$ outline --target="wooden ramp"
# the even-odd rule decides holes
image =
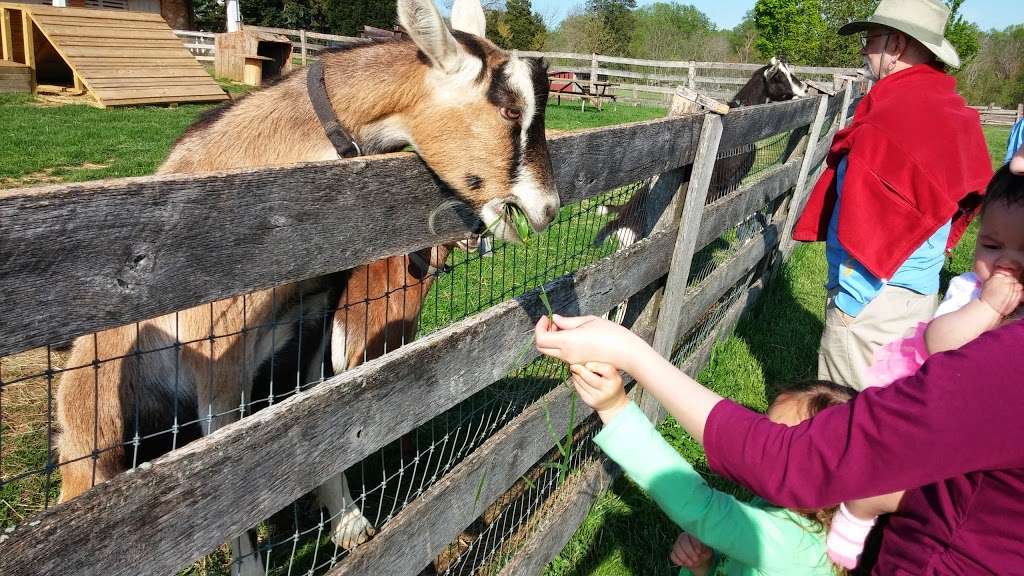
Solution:
[[[160,15],[152,13],[7,3],[0,3],[0,11],[8,15],[2,22],[21,21],[21,26],[4,25],[4,47],[11,45],[13,54],[18,54],[18,43],[24,56],[23,62],[36,71],[36,81],[42,84],[46,55],[59,62],[52,64],[50,71],[67,66],[75,84],[88,90],[102,107],[127,105],[228,100],[228,97],[188,50]]]

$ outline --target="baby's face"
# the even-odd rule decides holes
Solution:
[[[807,419],[805,402],[789,394],[783,393],[778,396],[768,409],[766,415],[771,421],[788,426],[795,426]]]
[[[1024,283],[1024,205],[1010,206],[999,201],[986,207],[982,220],[976,245],[974,271],[980,281],[984,282],[994,274],[998,272],[1010,275]]]

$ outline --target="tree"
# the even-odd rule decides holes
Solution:
[[[530,0],[507,0],[506,9],[496,20],[497,29],[493,39],[500,46],[507,49],[537,50],[543,47],[547,31],[542,19],[539,14],[533,12]]]
[[[776,56],[782,57],[794,63],[809,64],[817,63],[821,53],[820,47],[823,36],[828,33],[822,14],[821,4],[819,0],[757,0],[754,10],[754,20],[759,35],[756,45],[760,53],[765,57]]]
[[[743,20],[729,33],[730,47],[737,61],[742,62],[751,62],[763,60],[757,50],[756,45],[758,38],[758,32],[755,24],[753,11],[751,10],[746,12]]]
[[[607,35],[606,39],[607,45],[603,46],[602,53],[610,55],[621,56],[627,56],[634,24],[634,16],[632,12],[636,7],[636,0],[587,0],[587,11],[600,17]]]
[[[611,45],[613,41],[610,33],[605,27],[604,22],[598,14],[587,12],[578,12],[568,15],[554,32],[548,35],[544,50],[549,51],[559,51],[579,53],[599,53],[606,54],[606,47]]]
[[[966,21],[959,12],[964,0],[946,0],[951,12],[945,31],[945,36],[958,52],[962,65],[972,59],[979,49],[979,36],[981,32],[976,24]]]
[[[704,51],[711,44],[710,39],[715,27],[708,17],[695,7],[687,5],[659,3],[634,10],[634,25],[629,46],[629,52],[633,57],[661,60],[703,59]]]
[[[816,63],[820,65],[844,67],[848,66],[855,67],[862,64],[863,59],[860,53],[861,48],[855,35],[851,36],[840,36],[837,31],[848,22],[865,18],[874,12],[879,0],[820,0],[822,11],[822,16],[826,29],[820,38],[818,59]]]

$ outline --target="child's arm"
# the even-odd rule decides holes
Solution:
[[[592,316],[569,318],[554,315],[552,323],[543,315],[536,325],[536,345],[540,352],[560,359],[569,364],[580,364],[592,361],[610,364],[631,374],[698,442],[702,442],[705,423],[710,412],[723,397],[707,389],[679,370],[655,351],[642,339],[624,327],[609,321]]]
[[[1021,284],[1016,278],[1007,273],[997,271],[990,276],[983,286],[980,298],[971,301],[960,309],[938,317],[931,321],[925,331],[925,342],[930,354],[957,349],[989,330],[999,326],[1002,319],[1015,311],[1021,300]]]
[[[787,514],[775,513],[741,502],[729,495],[710,488],[688,462],[668,444],[635,404],[626,400],[622,381],[614,367],[591,362],[586,366],[571,366],[574,385],[585,402],[595,408],[606,425],[594,440],[607,456],[619,464],[630,478],[654,500],[673,522],[721,554],[750,567],[779,573],[817,567],[823,560],[822,548],[809,545],[810,532]]]
[[[900,491],[893,493],[872,497],[849,501],[845,503],[846,508],[859,519],[868,520],[883,514],[896,512],[905,491]]]

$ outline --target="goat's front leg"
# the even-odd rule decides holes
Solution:
[[[350,549],[366,541],[375,531],[371,523],[364,516],[352,497],[344,473],[338,473],[315,490],[316,496],[321,505],[329,510],[332,528],[331,539],[339,546],[345,549]]]

